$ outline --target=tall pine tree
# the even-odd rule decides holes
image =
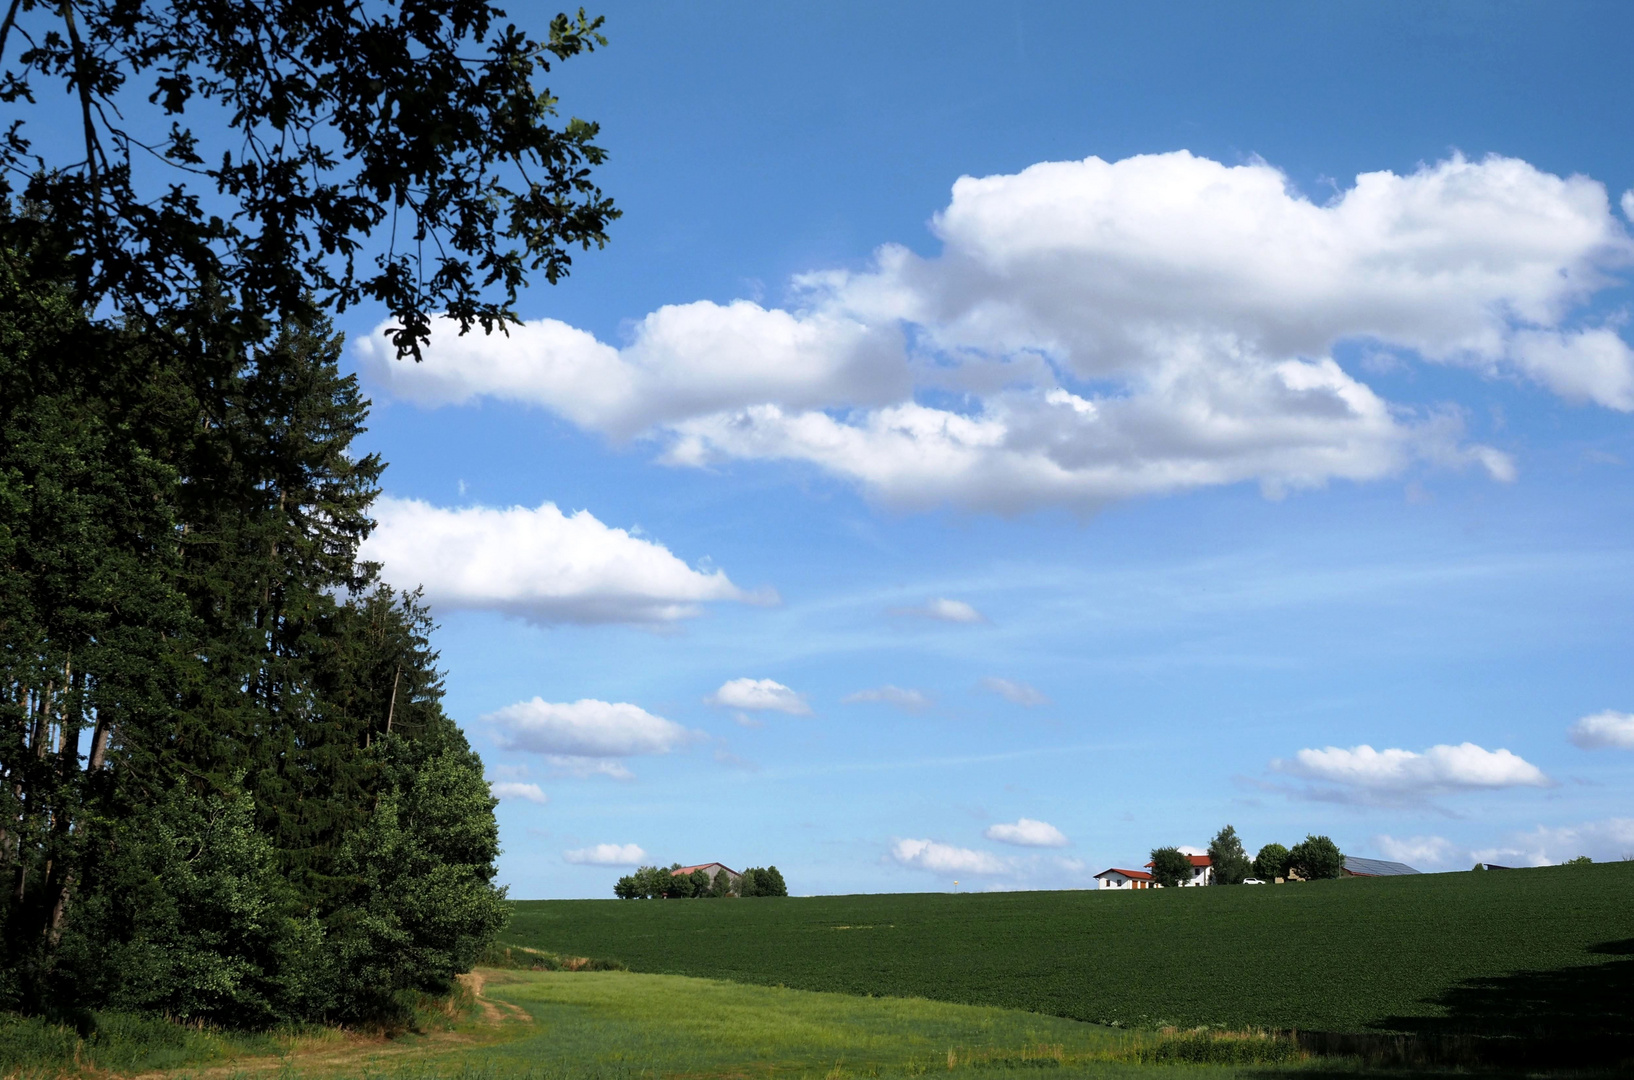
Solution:
[[[356,560],[383,463],[351,451],[368,412],[354,379],[339,374],[340,339],[324,324],[288,325],[262,346],[244,353],[218,299],[205,291],[161,332],[97,323],[70,302],[63,274],[43,255],[11,251],[0,258],[0,533],[0,923],[4,929],[0,1005],[110,1006],[258,1023],[298,1017],[382,1015],[398,1008],[403,990],[443,990],[503,924],[502,892],[491,885],[498,837],[480,762],[445,713],[425,607],[376,583],[375,568]]]

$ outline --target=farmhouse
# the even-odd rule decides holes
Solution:
[[[1341,873],[1343,877],[1368,877],[1413,875],[1422,873],[1404,863],[1362,858],[1344,855]]]
[[[739,888],[741,880],[741,874],[717,862],[710,863],[676,868],[671,871],[674,876],[687,876],[696,871],[702,870],[708,875],[712,888],[717,875],[724,872],[728,877],[728,888],[735,893]]]
[[[1186,857],[1190,860],[1193,870],[1191,879],[1182,883],[1182,887],[1213,885],[1213,871],[1210,856],[1190,854]],[[1149,862],[1145,866],[1149,869],[1153,868],[1153,863]]]
[[[1144,889],[1154,887],[1151,874],[1142,870],[1111,868],[1096,875],[1100,889]]]

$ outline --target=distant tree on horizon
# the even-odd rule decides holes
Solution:
[[[1262,846],[1254,860],[1253,867],[1255,876],[1262,880],[1273,880],[1286,877],[1289,869],[1290,850],[1282,844],[1273,842]]]
[[[1212,883],[1216,885],[1239,885],[1248,876],[1252,867],[1241,842],[1233,826],[1228,824],[1216,834],[1209,846],[1208,851],[1213,872]]]
[[[1308,835],[1306,839],[1294,847],[1289,854],[1290,869],[1304,880],[1318,880],[1338,878],[1341,874],[1343,865],[1342,853],[1330,838],[1324,835]]]

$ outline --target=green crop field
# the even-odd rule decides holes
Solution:
[[[634,971],[681,974],[823,991],[911,997],[1012,1008],[1080,1020],[1143,1027],[1173,1024],[1347,1032],[1388,1031],[1514,1034],[1591,1039],[1634,1036],[1634,862],[1256,887],[1117,892],[868,895],[781,899],[658,901],[536,901],[516,903],[505,942],[560,953],[621,961]]]

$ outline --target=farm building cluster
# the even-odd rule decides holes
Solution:
[[[1155,882],[1151,870],[1153,863],[1147,862],[1144,869],[1110,868],[1096,875],[1099,889],[1137,889],[1162,888]],[[1344,856],[1341,875],[1345,877],[1377,877],[1419,874],[1418,870],[1399,862]],[[1215,883],[1211,858],[1205,854],[1188,854],[1193,869],[1191,878],[1182,883],[1182,887],[1205,886]],[[1251,877],[1247,883],[1262,884],[1267,883]],[[1278,876],[1275,883],[1282,883],[1285,879]],[[1290,880],[1300,880],[1297,875],[1292,875]]]

